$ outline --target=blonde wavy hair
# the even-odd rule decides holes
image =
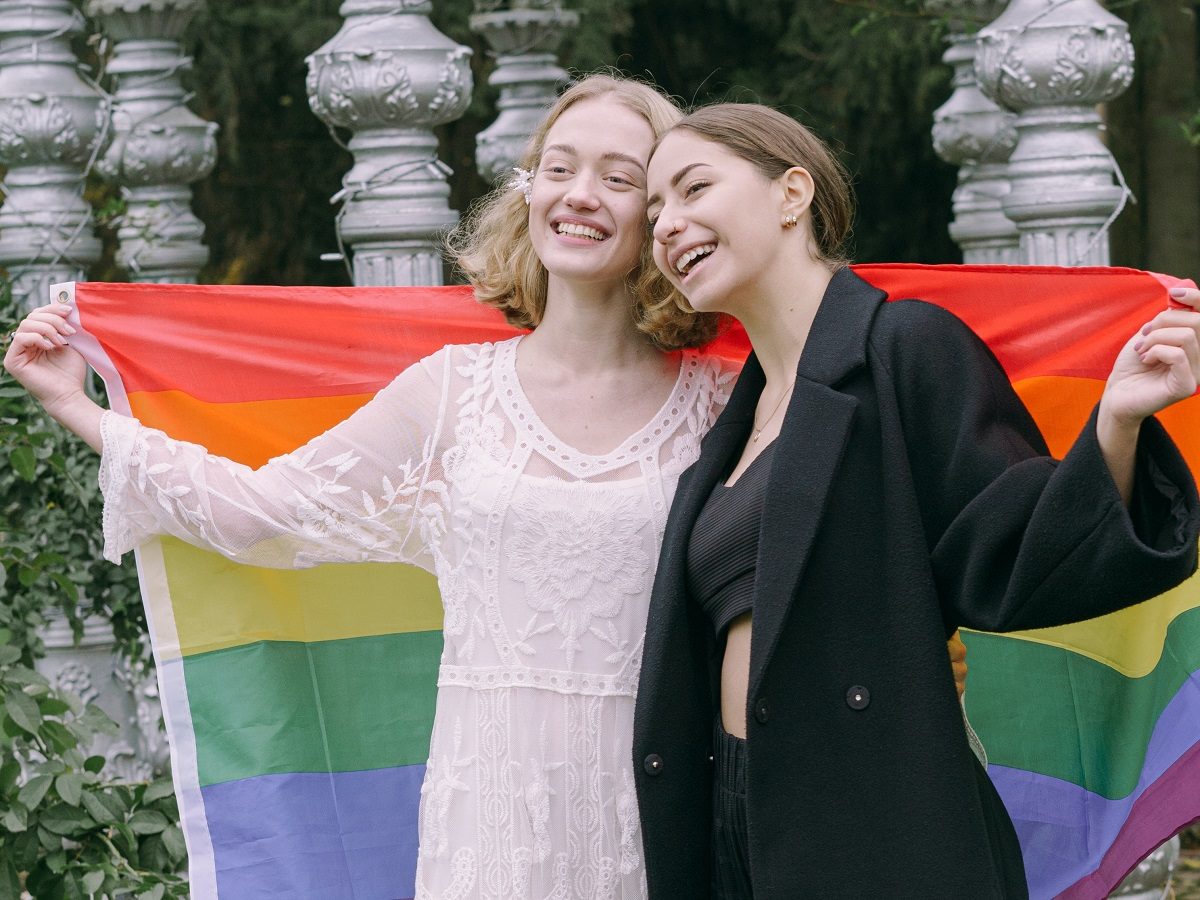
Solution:
[[[511,325],[532,330],[540,323],[545,310],[548,274],[535,252],[528,232],[528,208],[522,192],[503,183],[479,201],[464,220],[446,236],[446,253],[473,286],[477,300],[501,310]],[[626,279],[634,299],[630,312],[636,326],[658,349],[669,350],[700,346],[714,338],[722,320],[718,314],[696,313],[653,263],[650,239],[644,240],[641,258]],[[575,82],[558,98],[528,142],[519,167],[536,173],[548,131],[565,111],[585,100],[610,96],[647,121],[656,139],[672,128],[683,115],[677,106],[659,90],[634,80],[596,72]]]

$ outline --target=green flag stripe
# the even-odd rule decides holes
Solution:
[[[1027,770],[1069,781],[1112,800],[1126,796],[1136,787],[1152,732],[1167,704],[1200,668],[1200,608],[1180,614],[1169,626],[1162,656],[1154,669],[1142,678],[1130,678],[1094,659],[1056,647],[997,635],[963,632],[968,651],[967,713],[986,747],[989,763]],[[1104,735],[1121,734],[1120,741],[1106,740]]]
[[[259,775],[297,772],[356,771],[423,763],[427,757],[436,690],[436,674],[443,643],[440,630],[309,643],[289,642],[260,642],[187,657],[183,662],[196,742],[200,785],[206,786]]]

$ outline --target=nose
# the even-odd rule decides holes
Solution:
[[[564,202],[573,209],[582,209],[593,210],[599,207],[598,195],[590,179],[584,178],[578,178],[572,184],[570,188],[564,196]]]
[[[679,233],[684,229],[685,225],[680,219],[673,217],[668,218],[666,215],[660,215],[653,228],[653,237],[656,242],[663,244]]]

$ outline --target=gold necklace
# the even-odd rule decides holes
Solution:
[[[771,412],[761,425],[754,424],[751,441],[758,442],[761,432],[774,417],[781,407],[784,399],[790,395],[795,383],[795,379],[793,379],[785,390],[780,396]]]

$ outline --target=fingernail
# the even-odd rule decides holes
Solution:
[[[1148,335],[1151,330],[1151,324],[1147,323],[1140,332],[1144,335]]]
[[[1137,352],[1141,350],[1144,345],[1144,341],[1139,341],[1135,343],[1133,349]]]
[[[1188,289],[1176,287],[1169,290],[1169,295],[1174,298],[1181,298],[1185,296]]]

